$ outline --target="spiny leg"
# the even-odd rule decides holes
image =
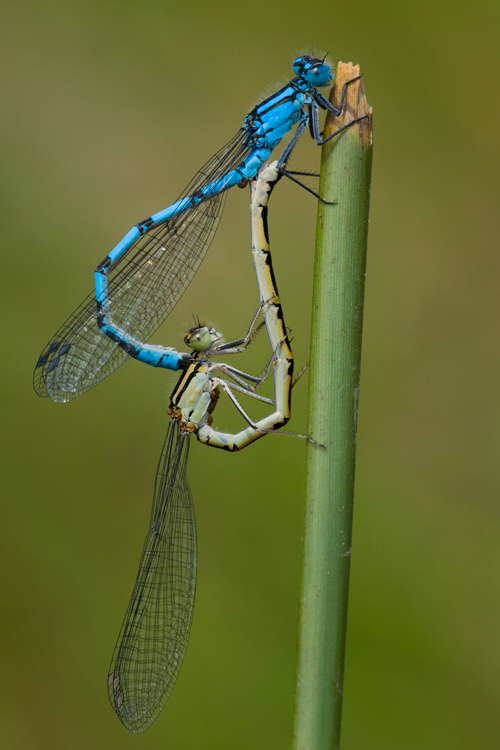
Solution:
[[[348,128],[360,121],[369,117],[369,115],[365,115],[361,117],[357,118],[342,126],[332,133],[327,138],[323,139],[319,127],[319,114],[317,105],[313,102],[309,108],[309,116],[311,123],[311,128],[315,141],[317,145],[323,145],[335,137]]]
[[[309,363],[306,363],[305,365],[293,381],[291,387],[294,388],[295,386],[309,367]]]
[[[226,374],[241,385],[248,391],[256,391],[265,380],[270,371],[271,365],[277,360],[277,354],[281,344],[286,340],[290,331],[289,331],[277,345],[261,376],[257,377],[243,372],[235,368],[224,363],[216,363],[210,366],[210,370],[211,372],[219,370]],[[244,378],[255,385],[250,386],[239,378]]]
[[[255,393],[248,389],[233,383],[230,383],[220,378],[214,378],[212,382],[216,384],[221,386],[225,392],[229,393],[231,389],[252,398],[271,405],[273,406],[276,404],[273,400]],[[254,426],[253,422],[247,418],[246,420],[252,426]]]
[[[216,379],[217,384],[221,386],[232,402],[238,411],[248,423],[250,427],[259,432],[266,434],[272,433],[293,436],[303,438],[316,445],[316,442],[309,436],[296,433],[287,432],[276,429],[266,429],[259,426],[259,422],[255,423],[247,414],[241,405],[231,391],[231,387],[235,390],[242,392],[245,392],[236,386],[232,385],[221,379]],[[247,393],[246,395],[253,395],[254,398],[261,398],[254,394]]]
[[[216,356],[222,353],[227,354],[240,353],[246,350],[255,339],[264,325],[264,321],[253,331],[256,321],[262,310],[262,304],[261,304],[255,314],[250,325],[246,335],[242,338],[237,340],[220,345],[211,350],[210,356]]]

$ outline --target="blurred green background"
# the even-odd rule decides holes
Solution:
[[[3,399],[0,747],[10,750],[143,748],[272,750],[289,747],[294,679],[304,457],[302,441],[269,437],[236,456],[192,444],[190,474],[199,527],[199,581],[192,636],[178,683],[163,714],[146,734],[135,738],[120,725],[107,702],[107,667],[133,584],[150,510],[155,469],[167,423],[167,399],[176,376],[131,363],[77,402],[62,406],[38,399],[30,387],[33,365],[46,342],[92,286],[94,267],[134,223],[171,203],[200,166],[234,134],[255,102],[292,75],[290,64],[297,51],[329,51],[332,60],[360,62],[369,102],[374,108],[375,142],[359,428],[359,445],[342,750],[499,748],[500,742],[500,534],[498,409],[499,63],[500,7],[497,1],[400,3],[390,0],[317,6],[294,0],[244,3],[74,1],[17,2],[3,3],[0,35],[1,85]],[[217,325],[230,338],[241,334],[257,306],[250,250],[247,191],[232,190],[216,239],[194,283],[153,341],[179,347],[194,313]],[[274,197],[270,225],[276,273],[298,365],[307,361],[316,200],[291,184],[281,184]],[[295,168],[315,168],[320,153],[304,136],[294,159]],[[294,391],[293,430],[305,430],[306,381]],[[269,354],[263,338],[239,365],[258,372]],[[219,428],[237,426],[230,409],[221,404],[216,415]]]

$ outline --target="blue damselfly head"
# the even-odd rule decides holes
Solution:
[[[311,85],[315,87],[321,87],[327,85],[333,78],[331,69],[323,60],[307,55],[301,55],[295,59],[292,66],[294,71],[297,75],[305,80]]]

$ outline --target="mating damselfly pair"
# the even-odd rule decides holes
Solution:
[[[344,86],[339,107],[335,107],[316,89],[329,83],[333,75],[324,60],[302,55],[292,63],[296,77],[278,92],[254,108],[235,137],[202,168],[175,203],[134,226],[97,268],[95,275],[96,288],[59,330],[37,361],[34,378],[36,393],[63,402],[79,397],[131,357],[156,367],[183,371],[169,403],[170,423],[157,474],[152,514],[135,587],[115,651],[108,679],[111,702],[122,722],[133,732],[142,732],[156,719],[172,689],[184,655],[191,623],[196,575],[196,532],[192,500],[186,473],[190,434],[195,433],[200,442],[230,451],[238,450],[269,432],[275,432],[290,419],[290,397],[293,384],[293,359],[274,278],[267,238],[266,212],[269,194],[280,177],[286,176],[301,184],[286,166],[294,145],[307,127],[318,145],[328,141],[357,119],[323,139],[319,130],[318,107],[340,115],[348,84]],[[225,344],[216,330],[198,325],[184,338],[192,353],[146,343],[181,297],[198,268],[210,244],[220,218],[227,188],[252,183],[252,243],[261,304],[244,338]],[[261,378],[251,375],[226,364],[208,362],[212,356],[244,352],[265,323],[271,346],[271,358]],[[211,417],[222,389],[248,424],[236,436],[213,429]],[[269,416],[255,423],[242,407],[234,391],[269,404],[274,408]],[[296,130],[277,162],[265,168],[271,152],[296,124]],[[274,378],[274,401],[255,393],[271,370]],[[257,326],[259,313],[265,321]]]

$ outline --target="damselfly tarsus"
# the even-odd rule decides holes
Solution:
[[[203,327],[193,328],[184,339],[193,351],[182,360],[183,372],[171,396],[169,410],[170,422],[157,473],[150,526],[143,549],[138,576],[113,656],[108,682],[111,703],[123,724],[132,732],[143,732],[155,720],[171,693],[183,659],[190,630],[194,601],[197,561],[195,516],[186,471],[190,437],[194,433],[200,442],[230,451],[240,450],[269,432],[274,432],[289,420],[293,370],[293,358],[274,277],[268,240],[266,208],[270,194],[280,176],[275,161],[252,184],[252,245],[261,303],[245,337],[224,345],[216,330]],[[257,332],[256,321],[261,311],[273,351],[270,362],[260,379],[226,364],[209,362],[212,356],[242,352],[251,344]],[[248,424],[246,428],[235,434],[224,433],[212,428],[212,417],[221,389],[228,395]],[[254,423],[235,398],[234,391],[274,406],[274,412]],[[256,391],[269,373],[271,367],[273,372],[275,396],[273,400],[258,395]],[[218,373],[226,375],[233,383],[219,377]]]
[[[131,357],[141,358],[138,342],[147,341],[160,325],[183,294],[199,266],[210,244],[222,213],[225,191],[235,185],[243,185],[254,177],[285,135],[297,126],[294,134],[278,160],[278,172],[298,182],[285,167],[295,145],[307,126],[317,145],[321,145],[358,120],[354,120],[323,139],[319,127],[319,108],[339,116],[343,108],[347,86],[358,78],[345,84],[338,108],[331,104],[318,90],[332,80],[331,68],[324,61],[304,54],[293,61],[295,77],[275,94],[257,105],[249,114],[235,137],[214,156],[195,176],[175,203],[134,226],[96,269],[96,289],[81,304],[53,337],[39,358],[34,372],[34,388],[39,395],[61,402],[72,400],[94,386]],[[118,338],[101,333],[97,325],[106,326],[106,305],[112,299],[114,325],[121,330]],[[165,353],[160,366],[178,370],[182,361],[173,353]]]

